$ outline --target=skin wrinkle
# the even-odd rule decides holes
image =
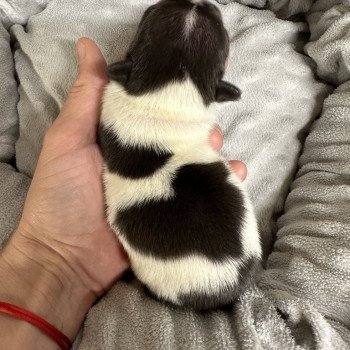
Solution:
[[[36,261],[29,256],[22,250],[15,246],[13,248],[25,256],[36,265],[40,266],[44,270],[53,276],[60,285],[61,288],[64,288],[64,284],[59,276],[52,271],[52,268],[51,270],[47,268],[49,266],[44,265],[44,264],[37,261]],[[54,305],[52,299],[44,293],[39,289],[37,291],[41,296],[41,297],[45,299],[52,309],[54,309]],[[11,264],[7,259],[6,257],[3,257],[3,261],[6,263],[8,268],[14,273],[18,273],[13,269]],[[29,282],[25,279],[27,277],[22,275],[22,279],[28,286]],[[49,263],[52,264],[52,262]]]

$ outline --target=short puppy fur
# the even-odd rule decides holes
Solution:
[[[108,220],[129,255],[132,269],[137,277],[158,298],[180,306],[203,310],[219,307],[233,302],[261,261],[261,245],[256,221],[251,204],[237,176],[230,172],[227,162],[209,145],[208,134],[214,124],[215,117],[210,105],[214,102],[234,101],[240,97],[240,90],[228,82],[222,81],[229,49],[229,39],[219,11],[216,6],[206,1],[174,0],[162,0],[146,10],[125,60],[111,65],[108,69],[110,80],[104,93],[99,139],[106,164],[104,178]]]

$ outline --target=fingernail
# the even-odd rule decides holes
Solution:
[[[77,43],[77,52],[79,60],[80,61],[82,61],[85,57],[86,53],[86,49],[85,44],[82,42],[83,41],[79,39]]]

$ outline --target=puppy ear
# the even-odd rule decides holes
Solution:
[[[122,84],[126,83],[129,77],[130,73],[132,69],[132,61],[128,59],[127,60],[115,63],[107,67],[107,74],[110,80],[113,80],[118,82]]]
[[[216,88],[216,96],[215,98],[216,102],[220,102],[233,101],[240,99],[241,93],[240,89],[233,85],[225,81],[221,80],[220,80]]]

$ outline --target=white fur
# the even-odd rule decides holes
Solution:
[[[179,152],[170,159],[165,166],[158,170],[152,175],[148,177],[140,179],[134,179],[126,178],[110,172],[106,169],[104,179],[106,190],[107,211],[110,222],[113,222],[117,211],[148,200],[155,199],[165,199],[170,198],[173,194],[171,183],[176,170],[183,165],[191,163],[211,163],[219,160],[218,154],[211,149],[206,152]]]
[[[227,259],[219,263],[210,260],[204,256],[196,255],[192,255],[176,259],[171,259],[167,260],[155,258],[149,255],[143,254],[132,248],[125,239],[121,235],[120,239],[123,245],[130,255],[131,266],[138,278],[142,281],[155,293],[160,297],[167,299],[176,304],[180,303],[178,296],[182,294],[188,294],[192,291],[201,292],[208,292],[217,294],[225,287],[235,286],[238,281],[238,269],[244,262],[233,259]]]
[[[106,87],[101,119],[103,125],[118,134],[118,139],[125,144],[147,146],[158,149],[164,149],[174,154],[163,167],[150,176],[142,179],[129,179],[110,172],[106,169],[104,175],[109,224],[118,232],[118,228],[113,226],[117,211],[151,199],[163,199],[170,198],[174,195],[171,183],[177,169],[186,164],[193,163],[210,163],[224,160],[211,147],[208,140],[208,134],[213,125],[214,119],[212,111],[204,105],[202,98],[194,84],[189,79],[183,82],[172,83],[157,91],[140,96],[129,96],[119,84],[112,82]],[[261,252],[256,221],[252,207],[237,176],[232,173],[227,180],[240,189],[244,195],[246,212],[241,240],[243,245],[243,256],[240,260],[231,258],[218,263],[198,254],[174,259],[159,259],[139,252],[121,234],[120,239],[129,256],[133,270],[140,280],[146,284],[155,294],[179,304],[178,295],[193,292],[214,293],[225,287],[234,286],[238,280],[238,270],[250,256],[261,257]]]
[[[192,10],[188,13],[185,19],[184,33],[186,37],[188,37],[192,31],[197,20],[197,16],[196,7],[195,5]]]
[[[133,145],[137,144],[153,146],[156,144],[161,144],[163,148],[175,151],[180,147],[187,148],[187,145],[206,142],[208,133],[214,122],[214,115],[211,109],[204,106],[201,96],[191,81],[188,79],[184,82],[178,82],[170,84],[158,91],[138,96],[134,96],[128,95],[122,87],[117,82],[110,82],[106,88],[103,100],[102,122],[106,126],[118,131],[118,135],[121,141],[126,144]]]
[[[229,177],[229,182],[235,186],[240,189],[245,201],[244,205],[246,210],[245,216],[243,220],[243,228],[241,231],[241,238],[244,256],[251,257],[255,256],[260,258],[262,253],[260,241],[258,231],[258,227],[253,207],[241,182],[235,173],[231,173]]]

